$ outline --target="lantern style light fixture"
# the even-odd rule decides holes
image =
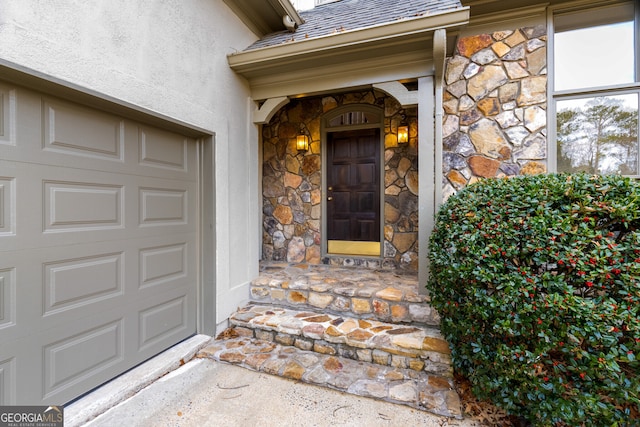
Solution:
[[[398,142],[400,144],[404,144],[408,143],[409,139],[409,128],[408,124],[406,120],[406,116],[402,114],[402,120],[399,125],[398,128],[397,132]]]
[[[297,136],[296,143],[296,147],[297,151],[301,152],[304,151],[308,151],[309,147],[309,138],[304,132],[303,126],[301,124],[299,135]]]

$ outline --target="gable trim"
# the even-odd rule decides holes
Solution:
[[[246,77],[251,78],[261,74],[261,70],[267,70],[287,62],[296,61],[298,67],[304,65],[300,61],[306,61],[309,66],[318,60],[313,58],[329,56],[347,51],[362,53],[363,46],[366,45],[369,56],[374,57],[377,43],[388,44],[390,40],[397,40],[399,44],[413,38],[424,38],[437,29],[444,28],[457,28],[467,24],[469,19],[469,8],[465,7],[455,11],[414,18],[351,31],[273,46],[265,47],[228,55],[228,61],[231,68]]]

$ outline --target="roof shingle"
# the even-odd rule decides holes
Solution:
[[[305,22],[293,33],[284,31],[270,34],[257,41],[245,50],[252,50],[292,42],[296,42],[340,33],[418,17],[460,9],[463,4],[458,0],[339,0],[338,1],[317,6],[313,9],[299,13]]]

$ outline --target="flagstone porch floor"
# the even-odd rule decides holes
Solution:
[[[235,364],[254,370],[362,396],[379,399],[454,418],[462,418],[459,398],[454,388],[449,345],[440,334],[438,314],[429,306],[429,298],[419,292],[417,275],[398,271],[323,265],[269,263],[261,265],[260,274],[251,284],[251,303],[230,316],[230,327],[199,352],[198,356]]]

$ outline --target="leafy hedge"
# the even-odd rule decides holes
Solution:
[[[442,316],[442,331],[451,344],[454,367],[471,381],[476,396],[489,399],[512,414],[525,418],[534,425],[613,426],[640,425],[640,306],[640,184],[630,179],[615,176],[559,175],[540,175],[505,179],[488,179],[468,187],[448,199],[439,211],[430,243],[430,278],[427,285],[434,305]]]

